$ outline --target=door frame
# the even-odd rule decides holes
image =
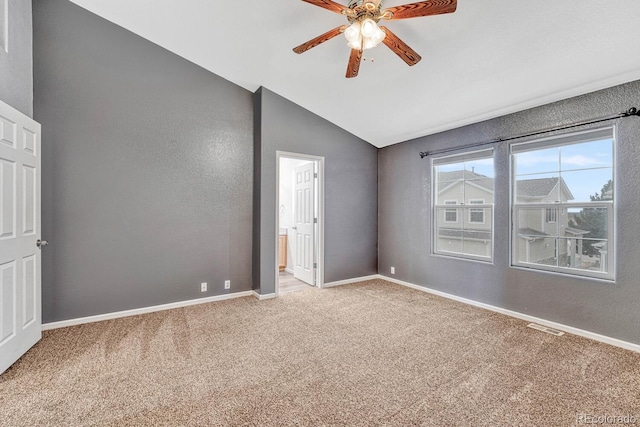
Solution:
[[[317,210],[318,214],[316,243],[315,252],[315,257],[317,264],[314,275],[316,287],[320,288],[324,288],[324,231],[325,227],[324,220],[325,213],[324,208],[324,157],[312,155],[282,151],[276,151],[276,165],[275,218],[275,244],[274,248],[275,260],[274,264],[275,292],[277,298],[279,295],[279,269],[278,256],[279,234],[280,224],[279,217],[280,197],[279,199],[280,185],[280,162],[281,158],[300,160],[312,161],[316,163],[318,171],[317,200]]]

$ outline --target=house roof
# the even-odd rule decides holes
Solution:
[[[573,235],[583,235],[591,233],[591,231],[583,230],[571,227],[565,227],[565,232],[566,232]]]
[[[442,191],[456,182],[461,182],[463,179],[488,190],[493,192],[494,186],[494,179],[490,177],[470,171],[465,169],[466,170],[444,171],[438,173],[438,190]]]
[[[533,237],[537,238],[550,236],[550,235],[541,231],[530,228],[520,228],[518,234],[522,237]]]
[[[540,198],[548,196],[558,183],[558,178],[555,177],[551,178],[525,179],[517,180],[517,193],[518,197],[527,197]],[[564,179],[560,177],[561,185],[567,196],[567,200],[573,200],[574,198]]]
[[[490,177],[467,170],[458,170],[454,171],[444,171],[438,173],[438,191],[441,192],[453,184],[465,180],[490,191],[494,191],[494,178]],[[536,179],[523,179],[517,181],[517,189],[518,197],[522,197],[543,198],[549,196],[551,192],[556,186],[559,178],[538,178]],[[572,200],[574,197],[563,178],[560,178],[561,185],[567,196],[567,200]]]

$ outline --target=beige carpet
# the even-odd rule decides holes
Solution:
[[[309,289],[262,302],[250,297],[45,332],[43,340],[0,378],[0,424],[4,426],[157,425],[343,425],[510,426],[514,425],[559,426],[577,425],[576,414],[640,416],[640,354],[569,335],[557,337],[527,328],[525,322],[378,280],[324,290]]]

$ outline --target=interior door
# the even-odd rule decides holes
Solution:
[[[40,164],[41,137],[39,124],[8,105],[0,101],[0,372],[1,374],[41,338],[41,260],[39,236],[41,223],[40,186],[41,175]]]
[[[294,276],[298,279],[311,285],[315,285],[314,276],[314,252],[315,244],[314,221],[315,213],[314,206],[315,200],[314,163],[310,162],[294,168],[294,175],[295,182],[294,191],[295,221],[296,234],[295,235],[295,247]]]

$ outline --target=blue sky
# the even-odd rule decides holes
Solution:
[[[590,196],[601,191],[604,184],[611,179],[613,174],[613,148],[612,139],[604,140],[566,146],[557,147],[531,152],[520,153],[515,156],[515,166],[518,179],[530,179],[562,176],[574,196],[574,202],[590,201]]]
[[[557,147],[529,152],[520,153],[514,156],[514,166],[519,179],[528,179],[545,178],[562,176],[574,196],[573,202],[591,201],[589,196],[600,192],[605,183],[612,178],[613,170],[613,143],[611,139],[603,140]],[[495,177],[493,159],[479,160],[440,166],[439,171],[447,171],[460,170],[464,168],[489,177]]]

